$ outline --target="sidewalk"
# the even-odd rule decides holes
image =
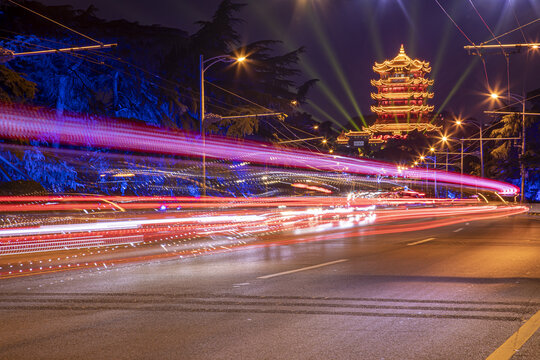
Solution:
[[[530,203],[527,205],[531,208],[530,209],[528,213],[530,215],[540,215],[540,203]]]

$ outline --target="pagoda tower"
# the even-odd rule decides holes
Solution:
[[[372,112],[377,113],[377,120],[368,130],[374,135],[390,134],[396,136],[416,130],[421,131],[435,131],[441,128],[430,123],[430,114],[434,109],[433,105],[428,105],[428,99],[433,98],[434,94],[428,90],[429,86],[433,85],[434,81],[424,77],[432,71],[429,62],[421,61],[417,59],[412,60],[405,52],[402,44],[399,53],[393,60],[386,60],[382,63],[375,63],[372,69],[380,75],[380,80],[371,80],[371,84],[377,88],[377,93],[371,93],[372,99],[376,100],[377,104],[371,107]]]

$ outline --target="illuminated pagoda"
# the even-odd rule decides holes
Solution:
[[[378,115],[374,125],[370,126],[367,130],[371,132],[374,138],[378,137],[397,136],[416,130],[424,132],[435,131],[441,128],[430,123],[430,114],[434,107],[426,102],[435,95],[427,89],[434,81],[424,77],[432,71],[429,62],[412,59],[405,54],[402,44],[399,53],[393,60],[386,60],[382,63],[375,63],[372,69],[380,75],[380,80],[371,80],[371,84],[376,87],[378,92],[370,94],[372,98],[378,102],[375,106],[371,106],[371,110]]]

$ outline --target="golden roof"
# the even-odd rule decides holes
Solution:
[[[368,131],[362,130],[364,131],[355,131],[349,130],[345,135],[349,137],[354,136],[369,136],[370,134],[370,132]]]
[[[402,105],[400,106],[371,106],[371,111],[378,114],[381,113],[393,113],[414,112],[429,112],[433,111],[434,107],[433,105]]]
[[[377,123],[367,128],[374,133],[390,133],[399,134],[403,132],[410,132],[415,130],[431,132],[439,130],[443,127],[437,126],[430,123],[399,123],[377,124]]]
[[[404,80],[403,81],[397,82],[391,82],[390,80],[386,79],[371,80],[371,85],[374,86],[385,86],[408,85],[429,85],[429,86],[433,85],[434,81],[434,80],[427,79],[422,77],[416,78],[412,78],[404,77],[405,78],[399,78]]]
[[[349,138],[343,133],[341,133],[336,139],[336,143],[341,144],[347,144],[349,140]]]
[[[394,59],[390,60],[386,60],[382,63],[375,62],[373,69],[376,72],[381,73],[395,71],[404,71],[415,72],[420,71],[428,73],[432,70],[431,69],[429,62],[422,61],[415,59],[413,60],[405,54],[403,45],[402,44],[399,53]]]
[[[350,130],[346,133],[341,133],[336,139],[336,143],[341,144],[347,144],[349,140],[349,137],[367,137],[371,135],[371,132],[367,130],[358,131],[354,131]]]
[[[406,92],[402,92],[400,93],[371,93],[371,98],[376,100],[380,100],[384,99],[389,100],[401,99],[404,100],[408,99],[433,98],[434,94],[433,93],[425,92],[412,92],[410,93]]]

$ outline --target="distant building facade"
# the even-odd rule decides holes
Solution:
[[[406,55],[402,44],[399,53],[394,59],[379,63],[375,62],[373,69],[381,77],[376,80],[371,80],[371,84],[377,88],[377,92],[370,95],[378,103],[370,108],[378,116],[375,124],[367,128],[374,136],[387,134],[400,135],[416,130],[424,132],[436,131],[441,128],[431,123],[431,116],[434,106],[428,104],[428,100],[433,98],[434,94],[428,89],[435,82],[425,77],[432,71],[429,62],[412,59]]]
[[[361,155],[371,152],[380,150],[389,138],[402,138],[407,137],[407,133],[414,131],[431,132],[442,129],[440,115],[434,118],[432,114],[434,106],[427,103],[435,95],[429,90],[435,81],[426,77],[431,71],[430,63],[416,59],[412,59],[406,55],[402,44],[400,50],[395,58],[379,63],[375,62],[373,69],[379,75],[379,79],[371,80],[371,84],[377,88],[377,92],[371,93],[372,99],[376,101],[376,105],[371,106],[371,110],[378,116],[373,125],[365,127],[360,131],[353,131],[343,132],[336,140],[336,145],[341,148],[356,149]]]

